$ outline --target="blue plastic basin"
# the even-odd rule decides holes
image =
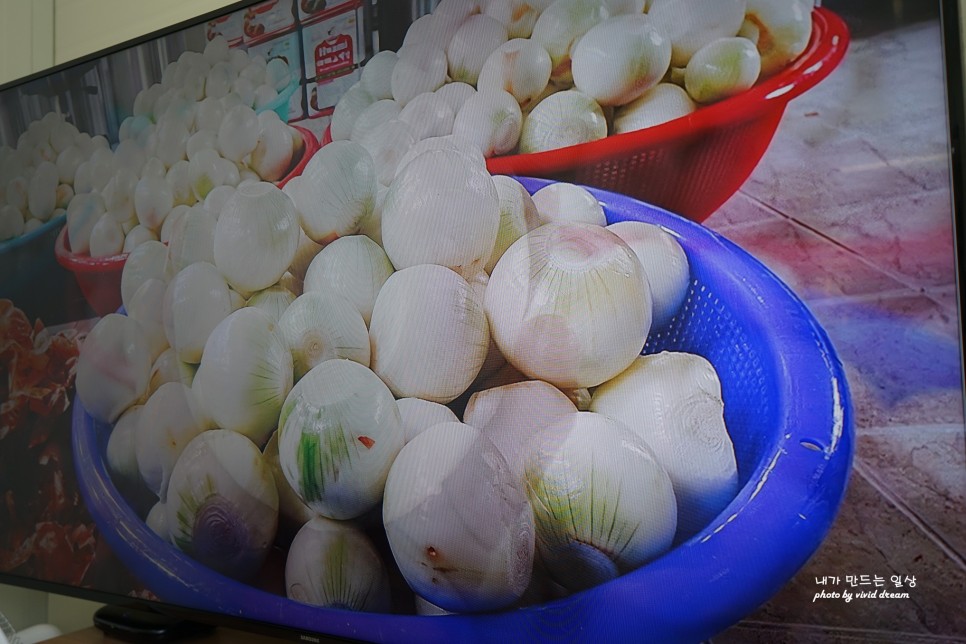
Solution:
[[[616,194],[591,190],[601,201],[610,222],[633,219],[661,225],[677,236],[691,262],[692,286],[684,308],[670,325],[650,338],[644,351],[683,350],[701,354],[714,364],[722,382],[726,422],[735,444],[741,488],[733,502],[703,531],[646,566],[606,584],[548,604],[490,614],[435,617],[359,613],[310,607],[236,582],[204,568],[154,535],[127,505],[109,478],[103,455],[111,427],[95,423],[75,400],[74,412],[74,452],[83,495],[100,530],[120,559],[164,601],[192,608],[363,640],[411,642],[605,641],[699,642],[730,626],[771,597],[801,568],[823,540],[843,499],[851,465],[853,442],[852,413],[844,371],[824,331],[800,300],[755,258],[710,230],[662,210]],[[531,193],[550,182],[525,179]]]

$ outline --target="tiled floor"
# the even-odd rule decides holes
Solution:
[[[792,103],[768,153],[745,187],[705,223],[757,255],[803,297],[828,331],[847,369],[856,415],[856,454],[845,503],[824,544],[794,579],[757,612],[713,640],[714,644],[752,642],[966,642],[966,452],[952,229],[939,26],[935,20],[878,31],[863,28],[842,65],[828,80]],[[909,599],[811,600],[820,589],[814,578],[830,575],[865,575],[917,577]]]

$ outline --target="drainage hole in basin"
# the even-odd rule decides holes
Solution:
[[[809,450],[821,452],[825,450],[824,446],[817,441],[813,439],[802,439],[800,442],[801,445]]]

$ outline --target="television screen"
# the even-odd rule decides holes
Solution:
[[[240,4],[0,88],[0,581],[280,636],[389,642],[529,639],[539,641],[925,641],[964,633],[966,450],[956,230],[962,102],[957,9],[953,2],[879,3],[862,0],[449,0],[426,2],[274,0]]]

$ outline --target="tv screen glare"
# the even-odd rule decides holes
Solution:
[[[241,3],[0,87],[0,582],[288,638],[386,642],[605,641],[704,642],[931,641],[965,633],[966,473],[959,255],[963,105],[958,11],[955,2],[879,3],[863,0],[448,0],[423,2],[274,0]]]

